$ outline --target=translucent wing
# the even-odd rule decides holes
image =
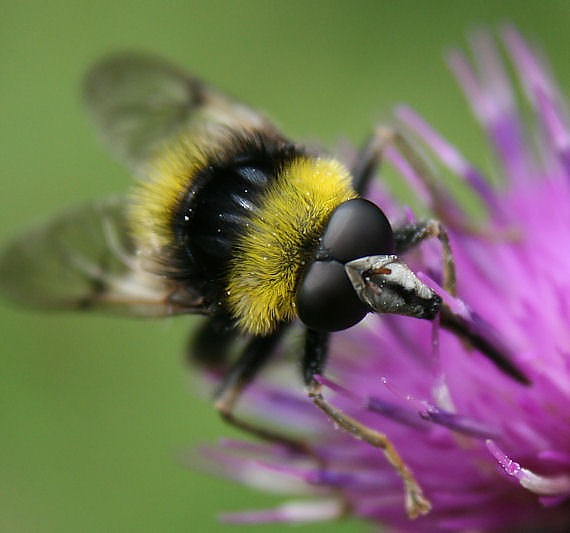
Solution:
[[[85,97],[88,108],[99,131],[112,150],[139,176],[145,176],[145,165],[153,160],[161,146],[185,130],[200,125],[214,126],[218,124],[228,128],[252,128],[272,132],[277,132],[263,116],[187,74],[170,64],[154,57],[132,53],[109,57],[94,67],[88,74],[85,84]]]
[[[50,309],[94,309],[138,316],[162,316],[185,313],[207,313],[199,295],[171,286],[160,276],[152,274],[144,270],[141,257],[136,251],[127,231],[124,215],[124,198],[113,198],[81,206],[27,232],[8,245],[0,259],[0,290],[10,299],[20,304]]]

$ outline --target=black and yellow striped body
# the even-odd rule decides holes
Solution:
[[[273,132],[215,128],[182,134],[165,148],[151,165],[150,179],[139,184],[134,193],[129,222],[139,248],[155,266],[155,270],[178,284],[186,284],[202,294],[210,311],[229,314],[240,330],[252,335],[265,335],[273,332],[280,323],[289,321],[297,316],[295,300],[296,289],[306,266],[312,262],[323,230],[332,211],[343,202],[356,196],[348,172],[339,162],[310,155]]]
[[[330,332],[344,330],[360,322],[370,312],[393,313],[431,320],[440,314],[442,326],[484,353],[503,370],[524,384],[529,381],[503,354],[500,349],[482,335],[481,322],[456,314],[396,256],[431,236],[440,238],[444,255],[443,286],[454,288],[453,263],[447,236],[438,221],[419,222],[396,230],[396,237],[382,209],[360,196],[374,175],[386,144],[393,141],[436,198],[435,180],[403,137],[379,129],[366,146],[354,171],[354,184],[348,171],[336,161],[314,155],[288,141],[263,115],[164,61],[141,54],[122,54],[105,59],[91,70],[85,81],[85,100],[101,136],[137,177],[142,178],[130,196],[89,203],[63,214],[17,238],[0,257],[0,290],[14,301],[49,309],[90,309],[136,316],[169,316],[177,314],[210,314],[188,347],[192,360],[216,373],[224,372],[214,403],[226,421],[265,440],[287,446],[292,452],[313,455],[310,444],[235,416],[234,407],[241,393],[270,359],[287,328],[282,326],[298,317],[306,332],[301,372],[311,400],[341,428],[383,450],[404,480],[412,516],[429,508],[409,470],[383,435],[361,424],[326,401],[319,376],[325,371]],[[233,361],[233,342],[239,332],[250,337]]]

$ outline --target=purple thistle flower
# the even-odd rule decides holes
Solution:
[[[457,51],[448,60],[495,152],[497,164],[492,173],[502,177],[501,187],[493,188],[483,174],[407,106],[398,108],[395,114],[410,137],[429,152],[434,166],[463,180],[486,210],[485,221],[477,227],[440,184],[433,192],[425,190],[405,158],[394,149],[386,157],[415,190],[421,201],[447,225],[457,269],[458,297],[444,296],[449,306],[469,313],[474,324],[492,324],[498,341],[509,347],[515,362],[532,383],[521,385],[450,333],[427,322],[396,316],[370,316],[359,326],[334,336],[327,376],[320,379],[329,400],[368,426],[387,434],[414,473],[433,507],[430,513],[411,522],[405,514],[401,481],[379,451],[339,430],[308,401],[283,368],[256,382],[244,396],[245,409],[252,415],[310,440],[317,458],[294,455],[278,445],[225,442],[205,452],[221,474],[262,489],[305,497],[272,510],[228,515],[224,518],[236,522],[282,521],[289,522],[325,520],[349,515],[380,523],[399,531],[503,531],[538,529],[552,531],[570,530],[570,246],[570,133],[561,96],[543,62],[514,29],[506,28],[501,35],[527,101],[532,121],[523,118],[495,43],[487,33],[475,34],[472,44],[476,67]],[[441,273],[441,250],[436,242],[427,242],[407,260],[426,283],[436,285]],[[379,188],[372,196],[396,222],[411,215]]]

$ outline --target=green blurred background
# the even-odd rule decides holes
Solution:
[[[318,139],[332,147],[341,138],[361,143],[374,123],[387,117],[392,103],[410,102],[475,159],[486,163],[481,135],[467,116],[465,106],[442,60],[442,52],[451,46],[464,44],[467,30],[512,21],[548,52],[563,88],[570,84],[569,42],[570,4],[566,1],[482,1],[225,2],[119,1],[2,1],[0,21],[0,243],[33,220],[81,200],[127,189],[130,177],[96,142],[80,103],[78,85],[87,66],[106,52],[119,49],[144,49],[166,56],[268,112],[289,135],[303,139]],[[179,456],[196,446],[232,434],[219,420],[182,363],[181,352],[191,320],[185,318],[148,323],[95,316],[45,315],[13,309],[2,301],[0,309],[0,532],[145,532],[230,531],[232,527],[217,523],[218,512],[270,506],[280,500],[183,467]],[[348,521],[326,526],[304,526],[303,531],[361,531],[367,526]],[[261,526],[256,531],[284,531],[288,526]]]

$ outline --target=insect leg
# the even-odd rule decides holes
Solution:
[[[387,148],[392,145],[400,152],[413,169],[418,177],[428,190],[433,203],[432,208],[441,220],[445,220],[446,210],[441,208],[445,203],[445,193],[439,185],[436,177],[416,147],[394,128],[381,126],[376,128],[374,132],[362,150],[357,163],[353,170],[354,181],[353,185],[360,194],[365,193],[369,183],[375,176],[381,163]],[[443,288],[452,295],[456,295],[456,284],[455,267],[447,233],[444,225],[439,219],[431,219],[410,224],[394,230],[396,252],[399,256],[428,238],[437,237],[441,242],[443,254]]]
[[[394,128],[386,126],[379,126],[374,131],[359,154],[358,160],[352,170],[354,187],[359,194],[365,194],[370,181],[376,176],[385,154],[387,148],[392,146],[398,150],[414,171],[428,191],[432,202],[431,209],[444,221],[447,213],[441,207],[448,204],[445,200],[446,194],[445,190],[439,185],[439,181],[417,148],[400,132]]]
[[[188,358],[190,361],[206,367],[212,370],[224,370],[227,366],[227,362],[230,347],[237,336],[237,333],[230,320],[226,317],[219,316],[215,316],[206,320],[196,333],[194,332],[188,345],[186,350]]]
[[[224,378],[215,395],[215,405],[224,418],[230,417],[234,405],[246,386],[252,381],[268,360],[272,354],[281,336],[281,331],[265,336],[258,336],[254,337],[248,342],[243,351],[226,372]]]
[[[370,181],[376,176],[382,161],[383,155],[386,147],[388,143],[384,136],[379,136],[375,131],[369,138],[364,146],[360,151],[356,162],[351,171],[353,178],[353,187],[359,194],[364,195],[366,194]]]
[[[440,306],[440,319],[442,327],[450,331],[460,338],[470,346],[481,352],[504,372],[521,383],[528,384],[529,380],[511,361],[508,348],[501,343],[499,337],[492,339],[492,331],[479,317],[469,320],[453,311],[445,303]],[[397,254],[405,253],[426,239],[435,237],[439,239],[442,245],[443,263],[443,287],[451,296],[456,296],[456,288],[455,265],[447,234],[442,223],[437,220],[429,219],[394,229],[396,249]]]
[[[442,246],[443,266],[443,281],[442,286],[451,295],[456,296],[456,279],[455,266],[447,232],[441,221],[434,219],[428,219],[399,227],[394,229],[394,235],[396,254],[400,255],[408,251],[418,245],[425,240],[431,238],[437,238],[440,242]]]
[[[272,355],[287,326],[283,326],[276,332],[270,335],[254,337],[250,340],[236,361],[231,365],[215,395],[215,407],[225,421],[233,426],[264,440],[284,445],[294,452],[313,455],[308,444],[280,432],[237,417],[234,413],[235,405],[245,388],[255,377]]]
[[[405,226],[394,231],[397,253],[399,254],[409,250],[427,238],[434,237],[438,238],[442,244],[443,258],[443,287],[451,295],[456,295],[456,282],[454,262],[445,228],[445,224],[473,233],[478,233],[467,221],[448,208],[453,203],[448,201],[446,192],[440,185],[436,176],[416,147],[400,132],[391,127],[378,127],[363,148],[359,161],[353,170],[354,186],[359,193],[364,193],[371,179],[375,176],[386,150],[390,146],[395,147],[405,159],[426,188],[430,199],[430,207],[439,220],[428,220]],[[446,305],[442,304],[440,313],[442,326],[451,331],[490,359],[503,371],[521,383],[528,384],[529,380],[510,360],[509,351],[496,335],[489,335],[490,328],[479,317],[470,321],[455,313]]]
[[[303,373],[309,397],[318,408],[334,421],[336,425],[360,440],[362,440],[379,449],[403,480],[405,492],[405,505],[409,518],[415,518],[430,511],[431,506],[411,471],[407,466],[387,436],[363,424],[334,406],[324,398],[322,391],[322,385],[314,378],[323,372],[326,362],[329,334],[308,329],[306,338],[305,351],[303,362]]]

